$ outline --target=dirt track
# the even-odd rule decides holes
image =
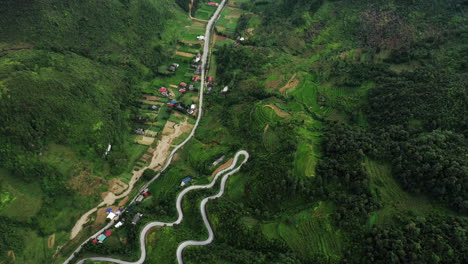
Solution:
[[[275,113],[279,116],[283,118],[289,118],[292,116],[288,113],[282,112],[277,106],[273,105],[264,105],[264,107],[266,107],[270,108],[275,111]]]
[[[211,177],[215,177],[216,174],[220,171],[230,166],[233,161],[233,158],[230,159],[225,163],[220,166],[212,173]]]
[[[283,93],[287,90],[291,88],[295,87],[299,85],[300,81],[296,79],[296,75],[298,74],[294,74],[290,79],[286,85],[281,88],[280,87],[280,92]]]

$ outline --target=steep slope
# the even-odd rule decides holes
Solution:
[[[79,215],[101,199],[100,194],[107,189],[107,179],[130,170],[130,165],[141,155],[145,148],[130,144],[129,136],[133,106],[141,91],[141,82],[154,77],[154,72],[168,56],[174,43],[173,24],[177,23],[179,11],[173,2],[168,0],[118,1],[14,1],[1,1],[0,20],[0,106],[0,166],[2,170],[0,181],[2,200],[0,214],[8,232],[2,233],[0,259],[8,258],[6,251],[12,249],[19,263],[48,263],[57,246],[67,240],[67,235]],[[49,246],[44,242],[53,233],[57,234],[54,243]],[[112,152],[104,159],[104,153],[110,143]],[[20,205],[29,202],[30,206],[21,209]]]

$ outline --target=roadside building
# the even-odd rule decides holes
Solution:
[[[194,114],[194,113],[196,109],[196,104],[192,104],[188,110],[187,111],[188,114]]]
[[[142,216],[144,215],[140,213],[136,213],[133,218],[132,220],[132,224],[135,225],[136,225],[139,220],[140,220],[141,216]]]
[[[108,230],[103,234],[107,237],[108,237],[112,234],[112,230]]]
[[[145,134],[145,130],[142,128],[138,128],[134,130],[134,133],[138,135],[144,135]]]
[[[201,35],[199,35],[198,37],[197,35],[197,40],[199,40],[200,41],[205,39],[205,37]]]
[[[109,212],[109,213],[106,218],[111,219],[109,220],[113,220],[119,215],[113,212]]]
[[[151,110],[158,110],[159,108],[159,106],[155,105],[151,105],[153,106],[149,106],[148,109]]]
[[[180,185],[180,186],[184,186],[192,181],[192,178],[190,177],[185,177],[182,181]]]
[[[222,162],[222,160],[223,162],[226,156],[224,155],[221,156],[221,157],[216,160],[212,163],[212,166],[216,166]]]
[[[199,76],[194,76],[192,79],[192,81],[197,82],[201,79],[200,78]]]
[[[123,221],[120,221],[113,227],[118,228],[123,225]]]
[[[108,237],[104,234],[101,234],[97,239],[99,243],[103,243],[103,241]]]
[[[221,91],[222,93],[226,93],[228,90],[229,89],[228,86],[225,86]]]

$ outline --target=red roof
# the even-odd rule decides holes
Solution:
[[[187,84],[183,82],[182,83],[181,81],[180,86],[185,87]]]
[[[166,92],[167,90],[167,88],[163,87],[159,89],[159,92]]]
[[[112,234],[112,230],[109,230],[105,232],[104,235],[108,237],[109,236]]]
[[[145,196],[149,196],[149,192],[144,192],[143,195]]]
[[[97,243],[98,241],[95,237],[92,241],[92,243]]]
[[[167,104],[169,107],[173,107],[175,105],[170,103],[169,103]]]
[[[208,81],[212,81],[213,79],[213,77],[211,75],[209,78],[208,76]]]
[[[192,80],[196,82],[199,80],[199,76],[195,76],[195,78],[194,76]]]
[[[184,89],[179,89],[179,92],[184,93],[187,91]]]

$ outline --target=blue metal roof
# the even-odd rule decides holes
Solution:
[[[190,182],[192,180],[191,177],[187,177],[182,180],[182,181],[186,183]]]
[[[102,242],[103,241],[107,238],[107,236],[103,234],[101,234],[98,238],[97,237],[98,241]]]

